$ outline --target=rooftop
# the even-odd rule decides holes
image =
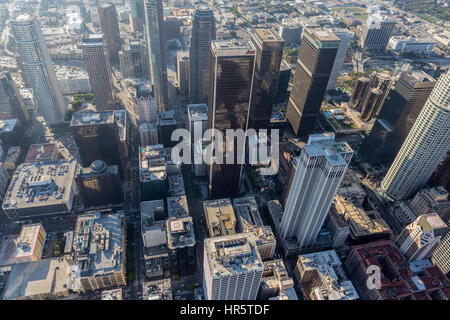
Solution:
[[[358,295],[352,283],[347,278],[342,268],[341,262],[333,249],[326,251],[300,255],[297,262],[297,268],[301,271],[300,278],[306,280],[301,280],[303,290],[309,299],[314,300],[351,300],[358,299]],[[314,275],[314,280],[310,279]]]
[[[103,45],[103,34],[87,34],[85,35],[84,35],[82,40],[83,46],[96,45]]]
[[[206,121],[208,117],[208,108],[206,103],[201,103],[203,104],[188,104],[187,107],[190,121]]]
[[[48,161],[55,160],[54,157],[57,150],[56,145],[57,144],[51,143],[46,143],[44,144],[35,144],[31,145],[28,151],[28,153],[26,157],[25,162],[35,162]]]
[[[105,111],[95,112],[91,111],[87,112],[75,112],[72,117],[70,126],[73,127],[80,126],[84,126],[105,124],[109,124],[116,123],[119,128],[119,132],[120,140],[126,139],[127,115],[126,110],[113,110],[109,111]]]
[[[261,288],[272,288],[277,289],[281,291],[292,288],[294,287],[294,283],[293,279],[289,276],[284,263],[282,259],[275,259],[277,260],[272,260],[264,262],[264,270],[261,282]]]
[[[9,274],[7,283],[4,289],[3,296],[3,300],[12,300],[35,296],[59,295],[68,293],[68,288],[67,284],[70,274],[69,270],[71,263],[68,258],[53,258],[30,262],[17,264],[13,266]]]
[[[237,221],[238,227],[240,232],[247,232],[251,231],[257,227],[263,226],[263,222],[259,213],[257,204],[254,196],[248,196],[250,197],[245,197],[233,199],[233,206]]]
[[[307,35],[308,35],[314,40],[318,41],[320,43],[317,45],[321,46],[326,43],[337,43],[337,45],[339,45],[340,39],[330,30],[326,28],[304,28],[304,32],[305,30]]]
[[[309,157],[324,157],[331,166],[346,166],[350,161],[353,151],[347,142],[336,142],[334,139],[334,135],[320,134],[313,134],[309,136],[307,145],[305,145],[302,152],[305,151]]]
[[[338,215],[342,215],[346,222],[349,224],[351,236],[354,238],[384,233],[388,234],[392,232],[385,220],[376,213],[372,214],[372,218],[359,203],[356,203],[349,199],[347,199],[337,193],[333,201],[334,206]]]
[[[259,41],[270,42],[278,42],[282,43],[284,41],[278,33],[272,28],[255,28],[254,27],[253,32]]]
[[[76,224],[73,246],[75,254],[74,259],[73,279],[75,280],[79,277],[104,276],[116,272],[122,271],[123,264],[124,236],[123,211],[112,214],[101,214],[98,212],[94,212],[78,216]]]
[[[172,292],[171,281],[170,277],[165,279],[157,280],[143,283],[143,300],[172,300]]]
[[[0,134],[4,133],[11,132],[14,130],[18,122],[18,119],[0,119]]]
[[[185,189],[183,177],[181,174],[176,174],[174,175],[169,175],[168,179],[169,185],[169,195],[174,196],[181,196],[185,194]]]
[[[168,249],[176,249],[184,247],[193,247],[196,243],[193,225],[193,221],[192,217],[188,217],[178,218],[169,218],[167,221],[167,227]]]
[[[240,56],[255,55],[255,49],[249,40],[233,39],[229,39],[227,40],[215,40],[211,41],[211,47],[215,54],[215,56]]]
[[[186,195],[181,195],[183,196],[167,197],[167,203],[168,217],[171,218],[179,218],[189,216],[189,210]]]
[[[122,289],[112,289],[114,290],[110,290],[104,291],[102,293],[102,300],[122,300]]]
[[[224,199],[203,201],[203,207],[206,221],[209,232],[210,237],[222,236],[227,235],[235,234],[236,220],[235,214],[229,198]]]
[[[45,240],[45,232],[42,225],[39,223],[34,224],[23,225],[19,236],[16,241],[17,245],[15,256],[16,258],[20,258],[33,255],[35,251],[37,246],[41,245]],[[41,238],[44,236],[44,239]]]
[[[68,202],[71,196],[73,196],[72,189],[77,163],[75,160],[67,161],[62,161],[39,162],[31,163],[24,163],[18,166],[12,177],[3,202],[3,209],[23,208],[40,207],[60,204]]]
[[[213,277],[217,277],[259,270],[262,272],[264,268],[260,255],[258,251],[254,237],[251,233],[239,233],[241,234],[236,234],[205,239],[204,249],[209,263],[210,273]]]
[[[166,179],[168,174],[173,173],[173,174],[180,173],[180,166],[175,164],[171,160],[171,148],[165,148],[162,144],[157,145],[140,147],[139,161],[140,175],[140,182],[148,182],[158,180],[162,180]]]

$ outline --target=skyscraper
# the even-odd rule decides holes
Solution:
[[[364,140],[359,151],[359,155],[366,161],[375,162],[386,165],[391,165],[400,148],[423,107],[435,84],[435,80],[424,72],[420,71],[415,71],[410,73],[406,72],[402,73],[395,87],[385,101],[370,133]]]
[[[354,33],[348,29],[334,28],[329,30],[341,40],[339,46],[330,76],[327,86],[327,90],[332,90],[336,88],[337,81],[341,70],[343,66],[345,58],[346,57],[349,45],[353,37]]]
[[[119,54],[118,54],[121,49],[121,40],[116,8],[114,4],[110,3],[102,5],[98,7],[98,11],[100,22],[102,32],[104,37],[105,47],[109,57],[111,64],[115,65],[119,65]]]
[[[90,85],[93,93],[97,111],[103,111],[116,109],[112,90],[112,77],[110,64],[107,53],[104,47],[104,40],[102,34],[90,34],[84,36],[82,41],[83,55],[87,71],[88,72]]]
[[[120,68],[122,73],[124,77],[129,78],[149,78],[149,69],[147,51],[146,47],[139,41],[131,40],[119,52],[119,56]]]
[[[349,106],[354,109],[358,108],[359,105],[363,98],[367,88],[370,88],[370,79],[367,77],[362,76],[357,79],[356,83],[349,101]]]
[[[435,265],[439,267],[442,272],[448,275],[450,275],[450,233],[448,229],[446,233],[442,238],[441,243],[438,248],[434,251],[432,255],[431,260]]]
[[[253,233],[241,233],[237,234],[210,238],[206,238],[204,246],[203,279],[203,287],[205,291],[205,296],[207,300],[255,300],[258,292],[264,268],[254,237]]]
[[[447,225],[442,220],[435,212],[430,214],[425,214],[421,215],[412,223],[406,226],[396,239],[395,242],[400,251],[408,261],[414,261],[426,259],[430,258],[436,248],[440,245],[442,237],[447,229]]]
[[[384,197],[391,201],[407,199],[420,189],[427,181],[436,169],[441,161],[447,154],[450,143],[450,73],[448,72],[439,78],[419,115],[402,146],[394,161],[382,182],[380,190]]]
[[[339,46],[340,40],[330,31],[326,29],[316,28],[305,28],[302,37],[302,43],[299,51],[297,65],[293,80],[292,91],[290,96],[286,113],[286,117],[294,131],[299,136],[307,136],[312,133],[316,122],[323,99]]]
[[[19,53],[23,62],[24,68],[28,78],[30,81],[38,107],[44,118],[46,123],[50,125],[64,121],[66,107],[50,56],[37,18],[27,13],[25,13],[18,16],[10,22],[11,29],[16,41]]]
[[[180,91],[180,93],[184,95],[188,93],[189,89],[189,69],[190,65],[189,60],[189,55],[188,51],[178,51],[177,54],[177,79],[178,87]]]
[[[74,139],[78,147],[82,165],[86,167],[90,166],[92,162],[101,159],[109,165],[118,165],[121,172],[123,175],[124,166],[125,162],[121,144],[122,137],[125,133],[122,124],[117,121],[114,113],[118,111],[104,111],[100,112],[75,112],[71,121],[71,127]]]
[[[211,7],[205,3],[201,3],[195,7],[195,11],[192,20],[192,24],[189,53],[190,64],[189,93],[191,103],[205,103],[208,101],[209,87],[209,74],[211,41],[216,39],[216,33],[214,13]]]
[[[365,29],[364,29],[361,37],[361,41],[363,48],[369,51],[384,51],[388,44],[389,40],[392,35],[395,25],[395,21],[386,16],[382,16],[378,14],[372,14],[367,18]]]
[[[376,113],[381,107],[383,100],[383,92],[381,89],[375,88],[371,88],[366,95],[365,99],[364,100],[361,105],[361,111],[360,116],[361,120],[365,121],[369,121]]]
[[[99,207],[117,205],[123,203],[123,198],[122,183],[120,179],[119,167],[116,165],[108,166],[104,161],[96,160],[88,167],[79,169],[75,177],[77,188],[85,208]]]
[[[208,108],[208,128],[214,128],[220,131],[225,136],[225,129],[239,129],[246,130],[249,110],[251,102],[255,60],[255,50],[249,40],[216,40],[211,42],[210,89]],[[209,192],[211,198],[227,197],[238,194],[240,190],[240,183],[242,167],[242,159],[237,158],[238,153],[244,155],[245,143],[243,143],[242,150],[237,150],[234,141],[227,141],[224,137],[223,155],[229,152],[234,154],[233,164],[220,164],[214,163],[208,166]]]
[[[165,110],[168,106],[168,87],[167,72],[166,59],[165,44],[162,0],[145,0],[144,4],[145,6],[145,14],[147,43],[147,47],[149,51],[149,55],[151,80],[154,87],[158,108],[160,110]]]
[[[130,12],[129,18],[130,24],[130,28],[132,32],[140,32],[144,31],[144,25],[145,21],[144,12],[144,7],[143,0],[128,0],[127,2]]]
[[[28,124],[31,119],[22,97],[16,86],[9,73],[0,74],[0,119],[10,119],[14,118],[18,119],[24,125]]]
[[[304,146],[298,159],[298,164],[279,228],[281,235],[284,240],[291,239],[295,239],[300,248],[310,247],[313,244],[324,222],[335,195],[347,168],[353,154],[353,151],[346,142],[335,142],[334,135],[315,134],[310,136],[307,145]]]
[[[278,84],[280,68],[284,45],[284,40],[273,29],[261,28],[254,28],[251,34],[251,40],[253,45],[256,49],[255,61],[254,86],[252,104],[249,114],[249,128],[257,129],[268,129],[272,113],[272,108],[275,101]]]

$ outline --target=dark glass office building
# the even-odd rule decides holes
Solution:
[[[285,102],[288,98],[288,90],[289,82],[291,75],[291,68],[287,61],[283,59],[280,66],[279,77],[275,103],[280,103]]]
[[[216,33],[214,13],[212,8],[206,3],[202,2],[195,6],[195,11],[192,20],[192,26],[190,38],[189,57],[190,68],[189,69],[189,95],[191,103],[205,103],[208,101],[209,87],[209,69],[210,49],[211,41],[216,39]]]
[[[96,208],[108,206],[118,205],[123,203],[123,193],[119,170],[117,165],[108,166],[104,161],[96,160],[89,167],[80,169],[75,178],[77,188],[84,206],[86,208]]]
[[[275,102],[280,72],[280,67],[284,45],[284,40],[271,28],[256,28],[252,30],[251,37],[252,43],[256,49],[255,60],[254,86],[252,102],[249,115],[249,123],[248,127],[256,130],[269,128],[270,121],[272,113],[272,108]]]
[[[211,42],[210,90],[208,108],[208,128],[216,128],[224,134],[224,143],[223,147],[224,155],[233,145],[234,149],[234,164],[213,164],[208,166],[209,192],[211,198],[227,197],[239,194],[242,164],[238,164],[237,154],[238,154],[236,139],[233,143],[225,140],[226,129],[239,129],[246,130],[249,109],[251,104],[252,88],[252,82],[254,74],[255,54],[255,49],[249,40],[234,40],[219,40]],[[241,151],[244,155],[245,142]]]
[[[326,89],[337,52],[340,43],[340,39],[333,34],[330,30],[321,28],[305,28],[303,32],[301,46],[299,51],[296,70],[294,76],[291,95],[290,96],[286,113],[286,117],[295,133],[299,136],[305,137],[310,135],[313,132]]]
[[[435,80],[427,74],[421,71],[415,71],[410,73],[406,72],[402,73],[395,87],[385,101],[369,135],[362,143],[359,153],[362,159],[372,163],[377,163],[390,166],[407,136],[417,117],[421,111],[435,84]]]
[[[113,111],[104,111],[100,112],[80,112],[74,113],[71,122],[71,128],[79,151],[82,167],[89,167],[94,160],[103,160],[108,165],[118,165],[122,178],[124,173],[125,163],[121,143],[121,135],[123,135],[123,126],[117,122]]]

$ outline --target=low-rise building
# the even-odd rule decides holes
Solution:
[[[236,219],[230,198],[224,199],[203,201],[203,208],[205,217],[206,225],[210,237],[215,237],[220,236],[231,235],[236,233]]]
[[[102,292],[102,300],[122,300],[122,289],[115,289],[111,290],[107,290]]]
[[[333,249],[328,251],[299,255],[294,274],[306,300],[353,300],[358,299],[358,295],[351,281],[349,281],[342,267],[342,263]]]
[[[25,159],[25,162],[37,162],[54,161],[58,159],[58,152],[57,145],[53,143],[46,143],[42,144],[32,144],[29,149],[27,155]]]
[[[67,296],[69,292],[68,282],[70,277],[70,272],[71,260],[66,257],[55,258],[17,264],[13,266],[8,276],[6,285],[3,290],[3,300],[26,300],[30,299],[41,300],[49,298],[54,298],[62,296]]]
[[[8,150],[5,156],[4,155],[3,163],[6,169],[10,171],[12,171],[16,170],[16,165],[21,153],[21,149],[20,146],[13,146],[8,149]]]
[[[395,52],[402,53],[432,54],[435,43],[431,38],[422,38],[402,37],[394,36],[390,38],[388,44],[388,48]]]
[[[197,260],[196,253],[196,243],[192,217],[186,216],[182,218],[169,218],[166,223],[167,227],[167,240],[169,252],[170,267],[172,274],[185,275],[196,273]]]
[[[289,276],[283,261],[284,260],[278,259],[264,262],[264,270],[259,291],[258,296],[258,300],[265,300],[282,296],[286,295],[291,297],[292,300],[294,293],[295,297],[294,300],[299,300],[295,292],[293,279]],[[293,295],[291,292],[293,288]]]
[[[410,263],[406,260],[392,241],[380,241],[353,247],[344,264],[345,270],[350,277],[361,298],[367,300],[450,300],[450,281],[441,271],[438,267],[432,266],[430,262],[426,260],[419,262]],[[370,276],[373,272],[368,267],[378,269],[380,276],[379,287],[375,286],[369,287],[367,285]]]
[[[73,242],[74,252],[74,263],[70,271],[71,275],[69,287],[72,291],[87,291],[105,288],[122,286],[126,286],[125,251],[125,224],[123,211],[115,213],[101,214],[98,212],[94,212],[78,216],[76,224],[75,233]]]
[[[172,300],[172,295],[171,278],[164,278],[166,279],[157,280],[143,283],[143,300]]]
[[[72,209],[75,190],[75,184],[74,180],[77,163],[75,160],[67,161],[60,161],[28,163],[21,164],[14,173],[4,199],[2,207],[7,216],[13,220],[24,219],[32,217],[39,217],[51,215],[69,213]]]

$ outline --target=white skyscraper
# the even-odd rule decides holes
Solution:
[[[27,75],[30,80],[38,107],[48,125],[61,122],[64,120],[66,109],[60,86],[57,80],[54,68],[37,18],[27,13],[19,15],[9,23],[13,34]]]
[[[204,252],[204,286],[205,295],[207,300],[255,300],[258,292],[264,268],[254,237],[253,233],[241,233],[231,235],[214,237],[205,239]]]
[[[435,85],[432,91],[402,146],[394,161],[382,182],[380,190],[382,195],[391,201],[402,200],[406,199],[414,195],[418,190],[424,186],[439,164],[442,159],[446,156],[450,146],[450,72],[441,76]]]
[[[309,137],[308,143],[302,150],[300,155],[297,159],[298,166],[295,173],[288,197],[286,205],[279,228],[283,239],[293,239],[295,238],[300,248],[311,246],[314,242],[324,222],[332,202],[354,152],[346,142],[335,142],[333,134],[314,134]]]
[[[336,56],[330,76],[326,90],[331,90],[335,89],[337,83],[338,77],[342,69],[349,45],[353,37],[354,33],[348,29],[334,28],[330,30],[341,40],[340,42]]]

